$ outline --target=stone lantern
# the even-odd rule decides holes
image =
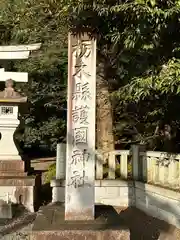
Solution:
[[[14,140],[14,134],[20,122],[18,118],[19,114],[19,105],[26,102],[28,97],[24,97],[14,90],[13,85],[13,81],[10,79],[5,82],[6,87],[5,87],[4,91],[0,92],[0,160],[21,160],[21,157],[18,150]]]
[[[12,210],[12,204],[17,206],[22,205],[26,208],[24,209],[34,212],[35,210],[35,205],[38,206],[38,198],[37,194],[39,190],[40,184],[40,176],[28,176],[27,170],[29,170],[25,168],[26,159],[22,159],[20,155],[17,147],[14,141],[14,134],[20,123],[19,116],[19,106],[27,101],[27,97],[24,97],[14,90],[12,78],[16,82],[28,82],[28,72],[7,72],[4,68],[0,68],[0,81],[5,81],[5,89],[0,92],[0,218],[12,218],[13,215]],[[40,43],[27,45],[0,46],[0,60],[6,61],[7,60],[28,59],[31,52],[35,51],[40,49],[41,45]]]
[[[6,80],[5,87],[4,91],[0,91],[0,206],[2,210],[1,204],[5,205],[3,211],[0,211],[0,218],[12,218],[12,204],[22,204],[27,209],[32,212],[34,211],[35,194],[35,190],[37,186],[37,178],[34,176],[28,176],[25,170],[25,160],[21,158],[17,147],[14,141],[14,134],[16,130],[20,123],[20,121],[18,118],[19,114],[19,106],[27,101],[27,97],[24,97],[14,90],[13,85],[13,81],[10,79]]]

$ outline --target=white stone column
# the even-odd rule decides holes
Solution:
[[[56,203],[61,202],[59,203],[64,203],[65,199],[65,192],[64,181],[61,179],[53,179],[51,180],[52,194],[52,203]]]
[[[52,194],[52,203],[60,202],[64,202],[65,197],[64,185],[63,185],[65,178],[65,171],[66,153],[66,144],[62,143],[58,143],[57,145],[56,156],[56,178],[51,180]]]
[[[62,143],[58,143],[57,145],[56,158],[56,179],[63,179],[64,181],[65,177],[65,170],[66,154],[66,144]]]
[[[94,219],[94,203],[95,199],[94,195],[95,189],[94,183],[95,175],[95,127],[96,109],[95,111],[96,103],[96,40],[90,39],[87,35],[76,37],[74,37],[69,33],[69,44],[68,67],[68,111],[67,134],[66,176],[65,197],[65,220],[90,220]]]

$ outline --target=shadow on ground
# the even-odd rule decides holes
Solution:
[[[38,232],[44,233],[48,231],[52,234],[59,231],[70,230],[74,231],[75,230],[84,231],[88,230],[95,231],[113,230],[117,231],[126,230],[130,232],[130,238],[126,239],[135,240],[176,240],[180,239],[180,231],[173,226],[170,225],[163,221],[154,218],[147,215],[134,207],[130,207],[125,209],[112,207],[113,206],[99,205],[95,207],[95,220],[91,221],[64,221],[64,204],[55,204],[54,205],[44,206],[41,210],[41,214],[37,216],[33,226],[33,231]]]
[[[180,231],[173,226],[165,222],[152,217],[147,215],[141,211],[134,207],[129,207],[123,210],[120,208],[115,208],[111,206],[107,206],[101,205],[103,206],[98,206],[98,208],[96,208],[96,217],[98,217],[102,214],[106,217],[112,218],[113,222],[115,219],[120,223],[121,223],[122,228],[127,229],[129,229],[130,233],[130,240],[160,240],[160,239],[164,240],[166,239],[171,240],[171,238],[167,236],[172,236],[172,239],[177,239],[175,240],[180,239],[180,234],[177,238],[178,232],[176,231]]]

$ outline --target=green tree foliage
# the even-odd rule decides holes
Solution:
[[[80,4],[74,9],[74,14],[71,14],[71,21],[74,29],[78,31],[83,29],[92,33],[98,36],[98,46],[99,54],[106,63],[106,75],[112,94],[112,98],[114,106],[114,114],[115,132],[120,144],[136,142],[148,143],[150,148],[169,150],[174,150],[170,146],[175,146],[172,140],[176,143],[179,141],[180,118],[179,111],[179,93],[180,89],[179,85],[180,77],[179,72],[180,28],[179,9],[180,1],[143,0],[129,1],[110,1],[86,1],[86,3]]]
[[[47,145],[49,148],[54,149],[57,141],[61,141],[65,136],[66,126],[65,122],[66,118],[66,96],[67,62],[67,35],[68,31],[66,17],[66,11],[64,11],[61,2],[55,1],[34,0],[30,1],[18,0],[8,0],[0,2],[0,27],[1,31],[0,40],[0,45],[19,44],[28,44],[40,42],[42,43],[42,47],[38,52],[32,53],[32,56],[27,60],[7,62],[1,62],[1,65],[6,67],[6,70],[23,71],[27,71],[29,74],[29,80],[28,84],[22,85],[17,84],[18,90],[27,94],[29,103],[28,105],[28,109],[23,116],[25,124],[25,128],[23,127],[19,130],[21,142],[26,145]]]
[[[67,35],[68,29],[79,32],[88,31],[97,37],[98,45],[98,63],[104,63],[104,79],[110,93],[114,111],[114,132],[121,144],[135,142],[148,143],[151,148],[158,146],[163,149],[160,143],[166,139],[169,147],[169,139],[174,138],[175,143],[179,140],[178,133],[180,128],[179,101],[179,58],[180,28],[179,11],[180,1],[148,0],[103,0],[95,1],[89,0],[83,1],[65,0],[3,0],[0,4],[0,28],[1,32],[0,39],[0,44],[13,44],[42,42],[42,50],[36,53],[27,61],[9,63],[8,68],[23,71],[29,71],[30,77],[28,87],[24,87],[23,91],[27,92],[29,100],[29,113],[25,115],[26,125],[24,136],[24,141],[28,143],[43,142],[50,145],[65,135],[64,113],[61,109],[65,107],[67,67]]]

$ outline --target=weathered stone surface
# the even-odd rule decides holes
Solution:
[[[116,206],[127,206],[125,207],[131,206],[135,206],[135,190],[132,182],[129,182],[121,180],[105,180],[101,181],[99,180],[95,180],[95,204],[102,204]],[[57,201],[64,203],[65,201],[65,180],[59,180],[53,179],[51,182],[52,191],[53,195],[53,202],[59,202]],[[107,194],[110,193],[112,194]]]
[[[114,209],[113,207],[107,207],[97,206],[96,209],[96,216],[95,220],[87,221],[76,221],[70,220],[66,221],[64,218],[64,213],[65,211],[64,204],[52,204],[47,206],[41,207],[39,211],[36,219],[34,223],[33,229],[34,231],[51,230],[88,230],[90,226],[95,230],[103,230],[108,229],[112,227],[112,225],[118,227],[116,228],[122,227],[122,222],[120,223],[119,224],[117,220],[119,220],[118,215]]]
[[[180,228],[180,193],[160,187],[148,184],[144,184],[139,182],[136,182],[135,184],[136,207],[147,213],[149,215],[165,221],[176,226],[178,228]]]
[[[94,39],[90,39],[88,35],[76,36],[69,34],[68,75],[68,109],[67,134],[66,169],[65,214],[65,219],[68,220],[90,220],[94,219],[94,200],[95,158],[95,119],[96,109],[95,111],[96,103],[96,42]]]
[[[0,219],[11,219],[12,217],[12,204],[10,203],[8,203],[2,200],[0,200]]]
[[[51,181],[52,193],[52,203],[61,202],[65,202],[65,188],[60,186],[63,184],[61,184],[61,180],[58,180],[54,179]]]
[[[24,161],[18,160],[4,160],[6,161],[0,160],[0,172],[10,171],[11,173],[11,171],[16,172],[24,172],[25,170],[25,166]]]
[[[27,173],[25,173],[25,165],[24,161],[20,160],[0,160],[0,174],[1,178],[3,176],[27,176]]]
[[[14,83],[12,79],[11,78],[7,80],[6,79],[5,86],[6,86],[4,90],[2,91],[0,91],[0,102],[3,102],[3,99],[6,99],[5,102],[13,102],[10,100],[15,99],[19,102],[25,102],[27,101],[27,97],[25,97],[21,96],[18,92],[15,91],[13,87]]]
[[[21,176],[10,176],[12,177],[7,176],[3,176],[1,177],[0,178],[0,186],[32,186],[32,185],[34,186],[37,180],[36,181],[36,177],[28,176],[27,177]]]
[[[4,201],[8,200],[7,199],[7,195],[8,193],[9,201],[15,204],[22,204],[27,209],[31,212],[34,212],[35,208],[35,202],[38,205],[37,193],[41,183],[40,180],[40,176],[30,177],[20,177],[16,176],[12,177],[5,176],[7,177],[0,177],[0,199]]]
[[[46,240],[57,240],[55,239],[66,240],[71,239],[78,240],[82,239],[83,240],[104,240],[108,239],[117,240],[126,240],[130,239],[129,230],[125,226],[122,220],[117,213],[112,207],[108,207],[96,206],[96,215],[95,220],[90,220],[86,221],[82,220],[76,221],[64,221],[64,206],[59,204],[54,204],[44,207],[42,207],[38,213],[37,217],[35,221],[32,229],[31,240],[37,240],[41,239]]]
[[[57,180],[62,179],[64,180],[65,178],[65,174],[66,152],[66,144],[62,143],[58,143],[57,145],[56,156],[56,178]]]
[[[129,230],[118,230],[98,231],[92,231],[94,230],[84,231],[81,230],[77,231],[78,230],[74,231],[69,230],[69,231],[48,232],[42,232],[32,233],[30,240],[74,240],[130,240],[130,235]]]

